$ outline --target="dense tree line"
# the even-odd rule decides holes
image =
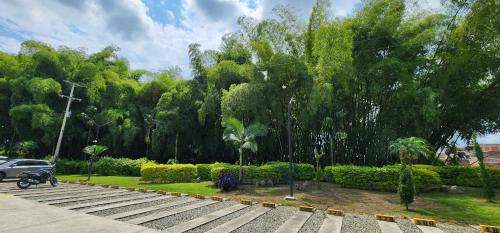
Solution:
[[[10,151],[29,141],[36,143],[36,156],[42,157],[53,152],[66,102],[57,95],[70,92],[64,79],[81,83],[86,87],[76,89],[75,95],[83,101],[74,103],[62,147],[62,158],[82,158],[81,148],[96,141],[110,148],[109,153],[116,156],[135,158],[145,156],[163,162],[173,157],[183,162],[237,161],[237,151],[223,142],[221,120],[227,116],[237,117],[246,125],[258,122],[268,127],[268,135],[256,139],[259,147],[257,154],[247,152],[245,164],[287,159],[287,107],[293,97],[292,110],[294,159],[298,162],[314,162],[313,149],[325,151],[324,163],[381,165],[398,161],[398,157],[388,153],[389,142],[399,138],[414,136],[426,139],[436,150],[452,143],[457,136],[469,138],[473,132],[489,133],[498,131],[500,120],[499,56],[500,52],[500,6],[497,0],[470,1],[464,0],[450,0],[442,13],[426,12],[401,0],[368,0],[350,17],[334,18],[329,15],[331,4],[326,0],[317,0],[307,23],[301,23],[293,12],[283,7],[276,7],[273,18],[260,21],[246,17],[238,19],[241,30],[223,37],[220,49],[202,51],[197,43],[188,47],[193,77],[187,80],[181,79],[177,68],[155,73],[142,70],[131,70],[126,59],[117,56],[118,48],[108,47],[94,54],[88,54],[83,50],[62,47],[55,49],[41,42],[24,41],[18,54],[0,53],[0,138],[3,147]]]

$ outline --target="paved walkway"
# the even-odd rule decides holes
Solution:
[[[79,233],[101,232],[108,233],[145,233],[160,232],[155,229],[165,232],[190,232],[241,233],[245,232],[260,233],[274,232],[283,233],[313,232],[318,233],[351,233],[370,232],[393,233],[476,233],[480,231],[467,227],[453,226],[455,230],[451,231],[435,227],[415,226],[406,219],[396,223],[376,221],[373,216],[367,216],[348,214],[344,217],[327,215],[321,209],[312,213],[299,211],[294,207],[280,206],[276,208],[270,208],[258,206],[246,206],[233,201],[225,201],[221,202],[209,199],[200,200],[193,197],[163,195],[149,192],[145,193],[141,192],[74,184],[62,184],[56,188],[44,185],[24,190],[17,188],[15,182],[2,182],[0,186],[0,233],[20,233],[37,232],[60,233],[64,232]]]
[[[77,232],[86,233],[118,232],[123,233],[151,233],[159,231],[148,228],[123,222],[86,214],[40,203],[24,199],[8,194],[0,194],[0,233],[26,233],[39,232],[62,233],[73,233]]]

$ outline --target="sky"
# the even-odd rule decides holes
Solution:
[[[279,4],[288,6],[295,11],[300,20],[306,21],[315,0],[43,0],[8,0],[0,2],[0,52],[17,53],[22,42],[26,40],[35,40],[44,42],[56,48],[63,45],[72,48],[83,48],[90,54],[111,45],[119,46],[120,50],[119,55],[129,60],[132,69],[145,69],[155,71],[161,71],[173,66],[181,67],[183,76],[189,78],[188,44],[199,43],[203,49],[217,49],[224,34],[238,31],[237,18],[244,15],[260,20],[272,17],[272,9]],[[351,15],[360,4],[361,0],[332,0],[331,16],[342,17]],[[440,0],[420,0],[419,4],[430,9],[438,9]],[[489,135],[481,138],[480,143],[500,143],[500,135]]]

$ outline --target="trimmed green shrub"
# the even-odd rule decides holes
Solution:
[[[480,171],[479,167],[463,166],[442,166],[420,165],[416,165],[413,167],[421,168],[434,171],[438,173],[442,180],[443,184],[449,185],[453,185],[475,187],[481,187]],[[500,170],[496,169],[487,169],[491,177],[492,183],[496,188],[500,188]]]
[[[254,181],[266,181],[266,182],[270,180],[275,184],[277,184],[279,181],[281,177],[279,171],[273,168],[272,166],[268,165],[261,165],[263,166],[256,167],[255,170],[255,175],[253,178]]]
[[[206,181],[210,180],[210,168],[211,164],[196,164],[198,178],[199,176],[202,181]]]
[[[141,170],[141,174],[142,180],[146,181],[150,181],[154,183],[168,183],[187,182],[191,182],[195,180],[197,176],[197,170],[195,165],[189,164],[158,164],[149,162],[142,165]]]
[[[325,176],[330,176],[329,181],[339,184],[345,187],[374,190],[389,191],[393,192],[397,191],[399,176],[399,167],[397,166],[381,167],[383,168],[373,167],[349,166],[330,166],[325,168]],[[424,169],[413,168],[414,179],[417,192],[424,192],[432,189],[440,184],[440,179],[438,173]]]
[[[239,168],[237,165],[221,164],[217,163],[211,165],[211,181],[215,183],[216,183],[220,175],[227,173],[230,173],[237,177],[239,172]]]
[[[107,175],[114,176],[118,175],[127,176],[141,176],[140,171],[143,164],[147,162],[145,158],[134,160],[126,158],[114,158],[106,156],[101,158],[95,163],[94,168],[96,173],[102,175]]]
[[[315,170],[313,165],[309,164],[300,163],[298,164],[293,164],[293,169],[294,173],[293,176],[294,180],[312,180],[315,176]],[[285,162],[281,162],[276,161],[272,162],[269,162],[264,165],[267,165],[273,167],[280,175],[278,182],[278,183],[283,184],[288,182],[289,164],[290,163]]]
[[[61,160],[57,160],[56,168],[56,172],[59,174],[82,174],[87,172],[87,162],[85,161],[69,160],[63,159],[59,159]]]

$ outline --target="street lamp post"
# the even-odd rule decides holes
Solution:
[[[289,182],[289,196],[285,196],[285,200],[296,200],[296,199],[293,195],[293,190],[294,186],[293,181],[293,161],[292,157],[293,153],[292,148],[292,140],[291,117],[292,103],[294,102],[294,98],[292,96],[289,100],[288,104],[287,123],[288,142],[289,172],[288,176]],[[281,87],[286,90],[286,88],[285,84]]]
[[[293,196],[293,164],[292,157],[293,153],[292,148],[292,141],[291,116],[291,112],[292,104],[294,100],[292,96],[288,104],[288,120],[287,124],[288,134],[288,139],[289,159],[289,176],[288,174],[289,180],[290,190],[289,196],[286,197],[286,200],[296,200]]]

